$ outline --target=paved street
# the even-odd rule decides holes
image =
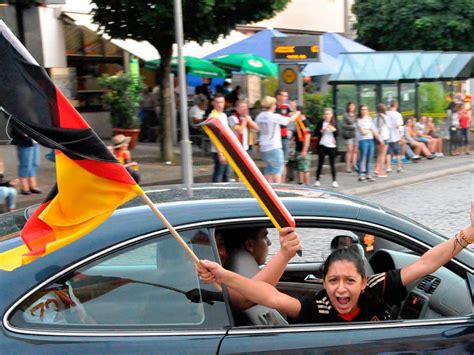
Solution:
[[[368,200],[379,203],[384,206],[410,217],[418,222],[427,226],[447,236],[451,236],[466,226],[469,222],[470,202],[474,197],[474,173],[463,173],[424,182],[414,184],[375,194],[368,194],[364,196]]]
[[[430,228],[447,236],[451,236],[464,227],[469,223],[470,202],[474,197],[474,174],[468,172],[420,182],[377,193],[365,193],[360,196],[370,201],[377,203],[401,213]],[[342,233],[326,229],[318,230],[316,234],[314,229],[303,229],[298,230],[304,249],[303,258],[295,257],[292,262],[321,261],[328,255],[330,240],[335,236]],[[271,234],[273,243],[270,254],[273,255],[278,249],[277,235],[275,230]]]

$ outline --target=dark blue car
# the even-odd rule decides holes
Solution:
[[[0,336],[0,350],[1,354],[34,353],[49,354],[130,353],[272,353],[282,352],[301,353],[398,353],[402,352],[457,353],[474,353],[474,253],[467,248],[443,268],[407,286],[407,296],[403,304],[393,305],[393,320],[376,322],[289,325],[284,316],[260,306],[253,306],[246,319],[232,311],[226,288],[221,294],[211,285],[200,283],[191,260],[149,208],[136,198],[118,210],[101,226],[80,240],[34,262],[10,272],[0,271],[0,310],[2,318],[2,332]],[[292,260],[278,285],[278,289],[296,297],[322,289],[320,267],[323,259],[333,248],[348,241],[363,246],[370,274],[410,265],[424,252],[447,238],[396,213],[359,199],[333,192],[282,185],[275,189],[295,219],[303,246],[303,255]],[[274,248],[278,248],[277,233],[256,201],[242,184],[218,185],[194,185],[192,198],[182,186],[162,186],[147,193],[199,258],[220,261],[214,233],[240,227],[268,227]],[[0,215],[0,253],[20,244],[19,232],[32,209]]]

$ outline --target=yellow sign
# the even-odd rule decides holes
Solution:
[[[296,81],[297,75],[297,73],[291,68],[286,68],[282,73],[282,77],[283,81],[287,84],[292,84]]]

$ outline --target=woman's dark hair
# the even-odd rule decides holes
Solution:
[[[364,107],[368,108],[368,106],[364,104],[360,104],[362,105],[359,105],[358,114],[358,118],[362,118],[362,108]]]
[[[325,261],[323,267],[323,279],[325,279],[329,269],[332,264],[337,261],[347,261],[352,262],[355,266],[358,272],[362,277],[366,277],[366,273],[364,261],[360,254],[359,249],[357,245],[352,245],[352,246],[341,248],[336,250],[329,255]]]
[[[302,115],[305,115],[304,110],[304,106],[298,105],[297,104],[296,110],[301,112]]]
[[[351,101],[349,101],[346,106],[346,112],[349,113],[349,109],[350,105],[354,105],[355,107],[355,103]]]

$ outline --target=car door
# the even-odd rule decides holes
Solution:
[[[229,318],[222,295],[210,285],[200,283],[190,258],[170,234],[163,232],[139,237],[112,247],[77,263],[36,287],[16,303],[6,315],[8,320],[5,325],[8,336],[4,345],[12,353],[31,353],[40,351],[44,353],[178,353],[182,352],[197,353],[216,353],[220,342],[229,324]],[[217,260],[206,228],[194,228],[179,233],[200,259]]]
[[[444,353],[448,352],[469,353],[473,351],[474,319],[471,311],[455,317],[442,317],[407,320],[398,319],[391,321],[323,324],[305,324],[280,327],[244,327],[234,326],[225,338],[220,348],[220,353],[274,353],[289,352],[293,354],[313,352],[322,353],[397,353],[409,351],[426,351]],[[399,232],[385,227],[354,220],[327,220],[307,218],[297,223],[304,228],[298,228],[303,247],[303,257],[296,256],[286,271],[277,287],[281,291],[296,297],[302,296],[307,292],[317,292],[322,286],[320,267],[322,262],[330,253],[332,239],[339,236],[348,236],[363,241],[366,234],[374,237],[377,243],[386,247],[392,246],[396,249],[401,249],[388,239],[383,241],[381,239],[388,236],[394,236],[398,239],[408,237]],[[462,293],[466,295],[466,302],[470,302],[468,282],[464,274],[465,290],[458,290],[458,294]],[[277,242],[271,253],[275,253],[279,247]],[[411,260],[417,256],[408,254],[407,259]],[[275,235],[269,238],[275,241]],[[451,272],[444,269],[445,274]],[[371,249],[369,254],[375,252]]]

